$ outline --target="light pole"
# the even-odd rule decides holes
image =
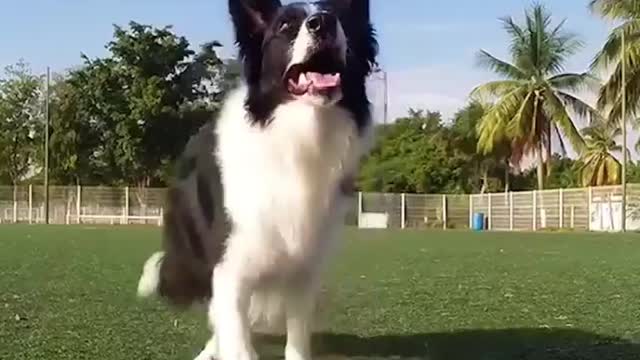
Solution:
[[[626,227],[627,181],[626,177],[627,163],[627,132],[626,109],[626,61],[625,57],[626,53],[626,43],[624,27],[622,27],[621,46],[621,69],[622,75],[621,102],[622,100],[621,109],[621,125],[622,129],[623,145],[622,147],[623,151],[622,158],[623,156],[622,167],[622,198],[621,221],[621,227],[623,232],[626,232],[627,227]]]
[[[386,124],[388,123],[388,107],[389,103],[388,82],[388,72],[379,67],[377,67],[374,71],[374,73],[378,73],[382,74],[382,77],[384,89],[384,102],[383,119],[383,123]]]
[[[44,154],[45,152],[44,161],[44,192],[45,220],[45,224],[49,224],[49,178],[48,174],[49,170],[49,134],[50,112],[49,106],[50,98],[50,68],[47,66],[46,73],[45,96],[45,135]]]

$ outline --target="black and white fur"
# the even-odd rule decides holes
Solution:
[[[247,360],[258,359],[251,343],[251,331],[259,328],[272,330],[283,324],[287,337],[285,360],[311,360],[312,317],[323,269],[334,247],[351,192],[350,185],[362,156],[368,149],[372,125],[369,102],[366,95],[365,80],[374,66],[377,46],[370,21],[368,0],[329,0],[282,5],[279,0],[229,0],[229,7],[244,68],[245,83],[229,95],[216,122],[207,125],[191,140],[179,162],[177,180],[170,190],[165,221],[164,249],[147,260],[137,289],[141,296],[160,295],[179,305],[207,304],[214,335],[196,360]],[[287,84],[306,71],[339,75],[339,86],[293,93]]]

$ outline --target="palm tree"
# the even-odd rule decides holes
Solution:
[[[615,185],[620,183],[621,179],[621,163],[614,157],[613,152],[622,152],[622,146],[616,144],[615,139],[621,135],[621,129],[617,126],[609,126],[601,123],[597,123],[582,130],[585,140],[585,149],[579,159],[581,163],[579,170],[580,175],[583,186],[594,186]]]
[[[591,0],[589,5],[592,11],[607,19],[623,22],[613,29],[602,49],[596,56],[591,66],[594,72],[605,72],[610,73],[607,81],[600,91],[598,101],[598,107],[609,112],[608,120],[620,123],[622,108],[621,96],[622,80],[622,64],[621,60],[622,40],[623,31],[626,39],[625,63],[626,67],[626,106],[628,114],[636,114],[640,105],[640,0]]]
[[[596,87],[598,82],[588,73],[562,73],[567,59],[583,46],[574,34],[564,31],[564,21],[554,26],[550,14],[543,5],[536,4],[525,12],[525,24],[518,24],[511,18],[502,19],[503,26],[510,38],[511,63],[497,58],[484,50],[479,53],[478,58],[480,64],[503,77],[503,80],[495,81],[481,85],[473,90],[472,97],[493,99],[493,104],[478,126],[479,137],[478,150],[484,153],[492,152],[494,147],[507,141],[512,145],[512,164],[520,164],[525,155],[535,155],[538,162],[538,187],[544,189],[545,163],[551,156],[551,138],[558,137],[563,152],[565,152],[564,138],[568,139],[573,148],[580,153],[584,147],[584,141],[571,115],[588,118],[589,122],[598,115],[593,108],[572,93],[591,86]]]
[[[486,105],[476,101],[472,101],[454,115],[451,128],[456,147],[469,154],[473,154],[470,170],[472,181],[474,183],[479,180],[481,182],[480,193],[484,193],[488,191],[489,181],[490,174],[495,176],[499,172],[504,171],[504,186],[505,192],[508,192],[510,187],[510,174],[511,166],[510,162],[511,154],[511,148],[510,143],[497,144],[491,153],[480,153],[476,152],[478,140],[478,136],[476,131],[478,124],[485,114],[488,107]]]

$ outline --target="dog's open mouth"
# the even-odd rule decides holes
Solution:
[[[341,86],[341,73],[344,66],[330,54],[323,52],[319,52],[303,63],[290,66],[285,75],[285,84],[290,94],[297,96],[301,96],[306,94],[315,95],[329,95]]]

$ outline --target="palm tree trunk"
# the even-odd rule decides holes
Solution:
[[[505,160],[505,174],[504,172],[505,179],[504,177],[505,184],[504,189],[505,187],[505,193],[508,193],[510,190],[510,172],[509,161],[507,160]]]
[[[552,128],[551,121],[547,121],[547,132],[548,140],[546,144],[546,158],[547,160],[545,168],[546,172],[545,171],[545,176],[550,177],[551,167],[552,144]]]
[[[544,144],[540,143],[536,151],[537,161],[538,161],[537,168],[538,190],[544,190],[545,171],[544,164],[544,160],[543,156],[544,148],[543,150]]]
[[[489,170],[485,169],[483,171],[482,181],[482,185],[481,189],[480,194],[484,194],[488,189],[488,171]]]

